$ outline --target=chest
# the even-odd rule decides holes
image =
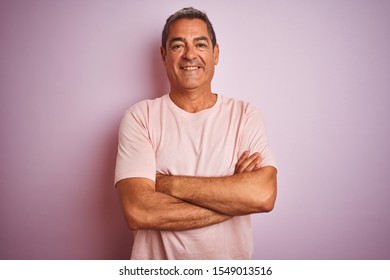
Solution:
[[[159,124],[152,132],[151,138],[154,143],[156,157],[157,171],[164,174],[175,175],[198,176],[224,176],[233,174],[240,150],[240,143],[243,127],[239,121],[223,115],[216,115],[206,118],[177,118],[173,114]]]

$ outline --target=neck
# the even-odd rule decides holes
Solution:
[[[195,113],[212,107],[216,103],[217,99],[217,95],[212,93],[210,90],[204,91],[190,91],[180,92],[171,90],[170,95],[171,100],[179,107],[184,110],[191,113]]]

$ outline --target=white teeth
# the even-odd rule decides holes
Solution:
[[[183,67],[184,70],[196,70],[199,68],[197,67]]]

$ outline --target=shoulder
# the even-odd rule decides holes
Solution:
[[[133,123],[137,123],[143,127],[148,127],[152,116],[160,113],[161,108],[165,102],[166,95],[152,100],[149,99],[140,101],[133,105],[128,108],[125,112],[121,122],[122,126],[126,126]]]
[[[245,114],[248,114],[259,113],[259,110],[252,104],[247,101],[238,99],[236,98],[227,97],[222,95],[219,95],[221,99],[221,102],[222,106],[228,107],[231,110],[237,110],[241,111]]]
[[[164,103],[167,96],[168,95],[164,95],[160,97],[155,99],[147,99],[140,101],[133,105],[129,107],[126,111],[126,113],[136,113],[141,114],[149,112],[147,111],[158,109]]]
[[[247,101],[238,99],[221,96],[221,102],[225,112],[229,112],[229,116],[230,120],[236,120],[243,124],[250,129],[257,127],[264,127],[264,121],[262,113],[256,106],[251,103]]]

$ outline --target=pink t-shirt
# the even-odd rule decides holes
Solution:
[[[264,123],[260,112],[248,103],[219,95],[214,106],[196,113],[188,113],[174,104],[168,94],[153,100],[145,100],[131,107],[126,113],[122,120],[120,127],[118,151],[115,176],[115,183],[122,179],[134,177],[143,177],[155,181],[156,172],[168,175],[203,176],[214,177],[232,175],[238,159],[245,150],[249,150],[251,154],[258,151],[262,156],[261,166],[276,166],[268,145]],[[134,232],[134,242],[131,259],[250,259],[253,251],[253,241],[250,215],[234,217],[224,222],[198,229],[183,231],[169,231],[139,230]]]

